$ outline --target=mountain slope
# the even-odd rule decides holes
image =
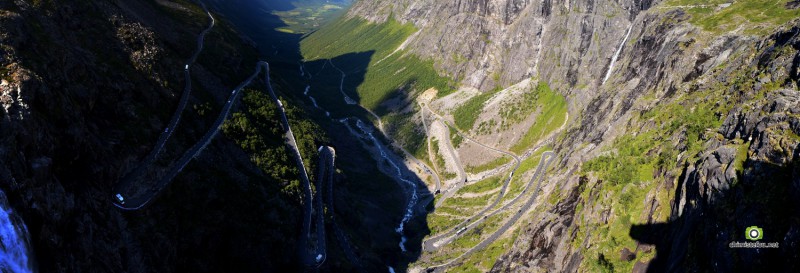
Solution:
[[[184,89],[184,66],[196,47],[196,38],[208,24],[209,17],[198,4],[188,1],[4,1],[0,6],[0,40],[2,72],[0,128],[0,185],[29,228],[38,269],[44,272],[196,272],[300,270],[293,250],[301,213],[297,169],[288,157],[280,133],[258,127],[258,138],[247,139],[259,143],[260,152],[274,151],[274,157],[255,156],[236,130],[226,130],[226,136],[219,135],[150,205],[136,212],[122,212],[112,205],[113,190],[120,179],[144,160],[173,114]],[[191,69],[193,92],[182,118],[169,142],[145,179],[157,179],[209,129],[231,90],[254,72],[258,53],[219,17],[204,41],[204,49]],[[278,124],[274,109],[253,110],[259,103],[256,93],[265,92],[264,85],[252,85],[241,105],[245,112],[259,114],[257,126]],[[297,112],[289,118],[304,125],[301,146],[308,152],[317,150],[314,142],[325,138]],[[237,114],[233,125],[249,119]]]
[[[0,185],[30,230],[36,260],[42,272],[302,272],[298,242],[310,185],[305,185],[282,135],[288,123],[313,181],[318,146],[336,146],[336,170],[328,169],[336,211],[314,215],[338,219],[328,232],[323,272],[375,271],[530,272],[708,272],[757,271],[798,272],[800,232],[800,90],[800,10],[796,1],[774,0],[703,1],[689,0],[575,0],[571,1],[487,0],[442,1],[430,0],[357,0],[344,16],[306,35],[323,20],[304,5],[326,8],[323,1],[208,0],[218,22],[205,39],[205,48],[191,69],[185,65],[209,19],[201,6],[187,0],[35,1],[0,2]],[[147,208],[123,213],[112,205],[116,183],[146,158],[179,105],[185,73],[191,73],[194,89],[176,131],[144,178],[156,180],[189,148],[216,126],[215,118],[225,105],[236,107],[218,135]],[[261,77],[243,91],[242,102],[224,103],[232,89],[252,74],[259,59],[270,61],[272,80],[281,103],[272,103]],[[731,243],[747,241],[742,231],[751,225],[763,228],[764,242],[781,244],[779,249],[734,249]],[[289,120],[281,122],[278,109],[285,109]]]
[[[511,250],[496,261],[492,270],[511,272],[566,271],[746,271],[764,267],[793,272],[797,251],[795,244],[798,225],[796,196],[800,193],[798,170],[799,130],[794,109],[797,105],[799,9],[785,1],[744,0],[727,3],[688,1],[461,1],[453,2],[414,0],[388,2],[365,0],[357,1],[346,16],[379,24],[394,22],[412,25],[418,30],[399,46],[404,55],[432,61],[439,74],[459,82],[458,91],[443,99],[434,98],[431,104],[446,115],[476,95],[514,87],[531,78],[546,83],[566,99],[569,119],[563,131],[555,131],[553,146],[560,158],[549,173],[541,196],[527,218],[528,224],[518,225],[520,232]],[[762,251],[727,248],[729,242],[745,240],[740,231],[755,224],[773,235],[764,241],[781,242],[781,249]],[[429,267],[456,254],[459,249],[423,252],[417,267]],[[398,89],[410,101],[421,100],[428,85]],[[501,129],[492,135],[525,134],[526,130]],[[402,108],[409,117],[424,115],[417,107]],[[414,118],[411,127],[425,135],[421,120]],[[466,157],[483,157],[483,153],[466,147]],[[458,218],[462,212],[446,210],[445,214]],[[469,260],[458,270],[472,270]],[[470,133],[479,134],[481,126],[473,126]],[[493,96],[481,96],[488,104]],[[494,159],[481,160],[491,166]],[[497,145],[514,145],[500,140]]]

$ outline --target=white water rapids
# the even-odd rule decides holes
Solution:
[[[308,94],[310,90],[310,86],[308,86],[305,88],[304,95],[308,96],[312,103],[315,108],[320,108],[317,103],[315,98],[309,95]]]
[[[343,91],[343,87],[346,76],[346,73],[333,64],[331,60],[329,58],[328,62],[333,68],[339,71],[341,75],[341,79],[339,89],[344,98],[344,101],[349,105],[356,105],[357,103],[356,101],[351,98]]]
[[[407,250],[405,246],[407,239],[404,233],[404,226],[413,216],[413,211],[418,201],[419,197],[417,191],[417,184],[405,178],[401,170],[394,161],[389,158],[388,157],[384,147],[373,135],[371,130],[367,130],[363,122],[360,119],[355,123],[364,134],[368,135],[378,149],[382,158],[392,166],[396,172],[396,177],[411,187],[411,198],[406,207],[406,212],[403,218],[395,230],[401,237],[401,241],[399,245],[402,251],[406,252]]]
[[[0,272],[9,273],[25,273],[34,272],[31,265],[29,246],[29,236],[27,228],[19,217],[13,214],[4,192],[0,191]]]
[[[385,147],[378,139],[373,136],[373,131],[365,125],[363,121],[359,119],[355,118],[357,127],[361,130],[364,135],[368,136],[378,150],[382,158],[395,170],[397,179],[398,179],[410,186],[411,192],[411,196],[406,206],[406,211],[403,218],[395,230],[401,237],[399,246],[403,252],[407,251],[405,244],[407,240],[404,232],[405,224],[409,222],[413,216],[413,211],[419,200],[419,196],[417,190],[418,185],[414,182],[405,178],[402,171],[397,164],[388,155]],[[347,105],[357,105],[357,103],[344,92],[343,87],[346,74],[340,69],[333,64],[331,60],[329,60],[323,64],[323,70],[325,65],[329,65],[338,71],[341,75],[339,90],[343,97]],[[314,107],[326,112],[326,116],[330,117],[330,113],[318,105],[316,99],[309,94],[311,86],[307,85],[304,91],[304,95],[310,99]],[[337,120],[347,127],[347,121],[352,118],[346,118]],[[377,119],[379,124],[381,124],[380,118],[370,111],[369,112]],[[306,71],[303,64],[301,61],[301,71]],[[301,72],[301,76],[307,73]],[[354,135],[358,134],[351,130]],[[308,73],[310,78],[312,73]],[[321,73],[321,69],[317,74]]]

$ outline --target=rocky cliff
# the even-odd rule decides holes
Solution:
[[[443,2],[439,1],[373,1],[367,0],[358,2],[350,11],[350,15],[362,17],[374,22],[386,21],[390,15],[402,22],[411,22],[421,29],[418,33],[410,37],[407,46],[414,53],[436,60],[436,66],[443,72],[469,86],[484,90],[511,85],[529,77],[558,78],[571,85],[582,84],[592,84],[602,77],[616,48],[610,45],[619,43],[639,11],[650,7],[653,1],[517,1],[512,0]]]
[[[396,122],[386,122],[412,141],[427,116],[420,115],[419,96],[434,100],[428,112],[452,110],[478,94],[498,91],[488,105],[516,105],[531,88],[565,98],[568,110],[558,134],[517,149],[530,156],[530,148],[550,145],[558,155],[547,174],[541,192],[497,259],[492,258],[485,268],[496,272],[659,272],[800,271],[800,14],[796,1],[358,0],[347,15],[376,23],[391,23],[364,27],[360,22],[344,22],[340,26],[362,26],[343,36],[360,38],[310,47],[329,54],[333,61],[309,61],[306,66],[319,73],[335,63],[348,70],[347,80],[370,82],[375,89],[387,89],[392,81],[376,81],[371,68],[385,60],[383,75],[408,77],[397,89],[369,97],[370,106]],[[0,185],[29,228],[41,272],[123,271],[133,272],[300,271],[295,259],[300,210],[299,184],[277,129],[274,106],[256,91],[247,91],[241,111],[225,126],[226,137],[220,137],[160,196],[161,201],[136,214],[117,211],[110,201],[114,184],[144,158],[169,119],[183,88],[183,67],[208,19],[200,7],[190,1],[5,1],[0,3]],[[393,225],[402,218],[404,195],[390,180],[370,172],[375,164],[342,128],[325,125],[351,167],[341,176],[343,187],[357,190],[338,190],[345,231],[353,234],[370,229],[370,235],[352,236],[357,253],[369,268],[431,260],[425,250],[400,253]],[[158,174],[207,131],[230,89],[253,71],[256,52],[225,24],[208,34],[206,50],[192,69],[196,89],[183,121],[152,173]],[[305,119],[305,111],[287,104],[305,152],[324,140],[319,128]],[[275,85],[300,90],[294,53],[311,54],[289,44]],[[344,74],[328,69],[313,90],[329,88],[327,104],[361,83],[345,82]],[[763,227],[764,242],[780,243],[777,249],[731,249],[730,242],[740,241],[747,226]],[[440,89],[452,84],[443,78],[426,77],[427,69],[406,69],[430,60],[440,76],[453,79],[458,91],[437,106],[436,89],[414,84],[424,81]],[[403,42],[351,33],[360,29],[376,34],[414,32]],[[536,108],[523,111],[532,118],[521,118],[513,127],[514,135],[543,114]],[[426,227],[414,223],[409,232],[418,243],[427,233]],[[335,259],[323,270],[340,271],[349,266]],[[388,47],[377,50],[358,44],[361,38]],[[302,106],[302,90],[287,99]],[[281,33],[291,44],[302,37]],[[423,61],[392,56],[396,51]]]
[[[324,220],[326,231],[327,243],[324,264],[315,269],[328,272],[386,269],[387,261],[402,256],[396,225],[404,218],[406,196],[398,184],[378,170],[382,167],[344,126],[316,116],[315,108],[304,107],[301,95],[312,74],[298,74],[300,34],[278,29],[287,26],[273,11],[294,16],[304,24],[323,21],[342,8],[327,1],[208,0],[14,1],[0,2],[0,188],[8,195],[11,209],[21,216],[30,231],[33,257],[41,272],[299,272],[304,270],[297,241],[301,235],[305,189],[317,190],[301,182],[293,150],[285,141],[286,124],[291,124],[296,145],[314,182],[319,145],[335,145],[337,155],[348,160],[336,160],[336,173],[330,196],[338,215]],[[251,83],[239,91],[238,86],[253,74],[260,59],[270,62],[270,82],[285,111],[285,122],[267,88],[263,74],[254,75]],[[130,211],[115,207],[117,189],[130,204],[149,198],[148,192],[158,192],[144,207]],[[321,71],[343,61],[307,63],[309,70]],[[215,122],[222,109],[233,109],[221,125]],[[204,147],[206,133],[220,132]],[[188,61],[201,45],[195,62]],[[345,81],[338,71],[332,79]],[[320,211],[332,215],[333,208]],[[163,177],[178,174],[171,180]]]
[[[174,272],[269,271],[294,268],[294,232],[299,216],[299,197],[280,190],[291,182],[262,171],[237,144],[220,135],[152,205],[141,211],[126,213],[112,206],[113,188],[122,176],[133,168],[145,157],[168,122],[184,89],[183,66],[196,48],[196,36],[210,23],[206,13],[193,1],[1,1],[0,9],[0,104],[0,185],[8,195],[13,208],[22,216],[30,229],[35,260],[40,272]],[[231,89],[253,72],[257,58],[254,48],[241,41],[231,27],[220,20],[206,38],[204,50],[193,67],[194,91],[180,124],[160,161],[154,164],[155,173],[160,173],[206,132]],[[279,134],[269,136],[282,148]]]
[[[550,172],[543,194],[553,203],[541,202],[509,252],[498,259],[492,270],[499,272],[539,272],[614,271],[659,272],[752,271],[767,268],[788,272],[797,271],[798,197],[800,134],[796,112],[800,30],[796,5],[782,1],[731,1],[727,3],[683,1],[524,1],[509,0],[465,1],[379,1],[363,0],[356,3],[347,15],[377,22],[396,20],[414,24],[418,30],[402,45],[409,53],[433,60],[440,73],[458,80],[463,86],[486,90],[509,86],[529,78],[542,79],[567,98],[570,120],[566,130],[553,145],[561,158],[555,170]],[[763,251],[729,248],[729,242],[744,241],[743,229],[756,224],[770,230],[763,240],[780,243],[780,248]]]

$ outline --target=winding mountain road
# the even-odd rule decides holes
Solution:
[[[318,164],[316,180],[316,196],[314,199],[314,209],[313,213],[317,216],[316,226],[317,236],[317,241],[316,248],[314,253],[308,252],[300,256],[307,256],[305,259],[311,258],[313,262],[306,265],[321,266],[327,258],[326,248],[325,225],[325,212],[323,208],[323,198],[332,215],[332,196],[325,196],[326,190],[330,195],[332,181],[333,169],[334,152],[332,148],[325,146],[320,146],[318,150]],[[306,237],[305,241],[307,242],[309,233],[302,235]]]
[[[287,117],[284,104],[280,100],[275,93],[271,84],[270,69],[268,62],[260,61],[258,67],[259,72],[263,66],[265,70],[265,82],[268,93],[272,99],[278,106],[282,125],[285,131],[284,139],[291,149],[300,174],[300,179],[304,186],[303,189],[305,197],[304,208],[304,215],[300,243],[301,259],[305,265],[310,266],[318,267],[325,261],[326,255],[324,228],[324,218],[321,200],[314,201],[310,182],[303,159],[290,124]],[[307,251],[308,241],[311,232],[312,216],[314,212],[313,203],[317,204],[317,222],[316,226],[317,232],[317,241],[314,253]]]
[[[140,209],[146,205],[165,188],[169,185],[172,181],[188,164],[193,159],[200,154],[219,132],[223,123],[229,115],[243,88],[249,85],[258,75],[261,71],[263,66],[267,68],[267,79],[269,66],[266,62],[259,62],[256,67],[256,71],[247,79],[234,89],[232,90],[228,100],[216,120],[211,126],[209,130],[197,143],[184,153],[182,157],[172,164],[169,169],[155,184],[148,187],[132,183],[133,180],[124,181],[119,184],[116,189],[116,193],[124,197],[124,204],[115,195],[113,204],[119,208],[125,210],[136,210]],[[307,179],[303,168],[301,171]]]
[[[472,248],[471,248],[461,255],[445,263],[427,268],[427,271],[439,272],[443,272],[448,268],[458,262],[462,259],[471,255],[487,247],[506,232],[528,211],[535,202],[541,188],[541,184],[544,177],[544,173],[555,157],[554,152],[545,152],[542,156],[536,172],[528,184],[533,184],[535,180],[538,182],[534,191],[533,189],[532,195],[524,205],[502,226],[488,237]],[[505,206],[501,209],[492,213],[492,215],[502,212],[508,209],[513,202]],[[466,232],[461,233],[466,235]]]
[[[166,143],[172,136],[182,117],[184,111],[191,96],[192,90],[191,67],[196,61],[203,49],[205,37],[215,25],[215,20],[214,18],[203,2],[199,2],[201,6],[208,16],[210,20],[209,26],[199,34],[196,40],[196,49],[192,56],[187,61],[183,69],[184,74],[185,86],[177,107],[165,129],[160,135],[153,149],[138,166],[124,176],[120,181],[121,184],[131,184],[142,176],[149,169],[152,164],[160,155]],[[113,200],[120,201],[115,193]]]
[[[534,174],[521,193],[498,209],[487,214],[484,210],[470,219],[478,218],[473,222],[469,223],[461,228],[455,234],[451,233],[448,237],[443,238],[438,241],[426,246],[426,250],[433,251],[452,242],[478,226],[488,218],[496,214],[501,213],[506,211],[517,202],[520,198],[526,194],[532,184],[539,178],[543,177],[544,173],[551,162],[555,155],[551,150],[542,154],[540,161]]]
[[[460,135],[461,137],[470,141],[480,146],[493,151],[510,156],[517,162],[521,162],[520,157],[515,154],[511,152],[498,149],[484,144],[475,140],[464,133],[454,125],[452,124],[446,119],[434,111],[427,105],[425,105],[429,112],[431,113],[448,126],[454,129],[456,133]]]
[[[205,36],[215,25],[215,19],[208,10],[203,2],[199,2],[204,10],[207,14],[210,20],[209,26],[201,32],[197,39],[197,48],[195,52],[184,67],[185,88],[180,100],[179,105],[167,126],[157,142],[156,148],[150,154],[147,162],[151,162],[156,159],[163,149],[167,141],[172,135],[180,121],[184,110],[188,104],[192,89],[192,83],[190,70],[192,66],[196,61],[203,49]]]
[[[427,123],[424,113],[425,109],[421,104],[419,104],[420,108],[420,115],[423,125],[426,137],[428,157],[431,159],[435,158],[432,152],[431,141],[431,137],[429,136],[430,132]],[[439,171],[434,163],[433,168],[433,173],[430,173],[434,176],[436,184],[434,194],[440,193],[441,189],[441,183],[440,178],[438,173]]]
[[[444,202],[446,200],[454,196],[457,191],[461,188],[467,184],[467,175],[462,164],[457,155],[450,139],[450,132],[449,127],[442,122],[443,121],[436,119],[433,124],[438,124],[442,129],[442,136],[438,137],[443,139],[438,143],[443,144],[455,166],[458,173],[455,181],[452,185],[448,185],[448,189],[444,193],[441,198],[438,199],[435,205],[437,207],[441,206]]]
[[[445,147],[448,153],[456,168],[457,173],[458,177],[457,179],[457,183],[466,183],[467,177],[464,167],[461,161],[456,152],[451,140],[450,129],[440,120],[435,121],[440,124],[443,129],[442,131],[441,142],[445,144]]]
[[[460,131],[457,127],[451,125],[442,117],[428,107],[428,111],[435,115],[438,120],[451,127],[463,138],[487,149],[503,154],[511,156],[516,162],[515,166],[510,173],[508,177],[504,182],[502,186],[499,194],[492,203],[476,214],[458,224],[444,233],[429,238],[423,242],[423,250],[429,251],[433,251],[447,243],[441,243],[440,240],[452,237],[462,229],[467,227],[472,222],[483,217],[487,212],[497,206],[505,195],[508,187],[512,179],[514,174],[521,164],[520,158],[516,155],[510,152],[497,149],[478,142]],[[441,199],[437,203],[437,207],[447,199],[456,193],[464,183],[462,183],[454,187],[449,189]]]
[[[325,200],[327,211],[330,217],[330,223],[335,236],[346,257],[358,272],[365,273],[366,271],[364,270],[359,258],[355,253],[346,235],[338,226],[335,216],[335,207],[333,194],[334,190],[333,186],[335,179],[335,160],[336,156],[334,148],[327,146],[320,146],[319,151],[320,163],[319,167],[326,169],[320,173],[324,176],[319,176],[318,179],[322,180],[327,192],[325,196]]]
[[[504,183],[507,185],[510,181],[513,174],[519,167],[521,165],[521,161],[520,157],[510,151],[506,151],[495,148],[484,144],[470,137],[466,134],[462,132],[455,126],[451,124],[443,117],[431,109],[430,109],[428,105],[425,105],[429,112],[433,114],[436,118],[448,127],[453,128],[458,135],[467,140],[489,150],[505,155],[512,157],[516,163],[514,168],[513,168],[508,180]],[[457,184],[455,187],[451,188],[445,193],[444,197],[437,202],[437,207],[445,200],[450,197],[462,187],[465,185],[463,184]]]

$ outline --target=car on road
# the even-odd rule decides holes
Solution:
[[[276,101],[278,102],[279,107],[283,108],[283,105],[281,101],[280,100]]]
[[[185,70],[188,70],[189,66],[188,64],[186,65],[185,66]]]
[[[121,204],[125,204],[125,202],[124,198],[121,194],[117,193],[115,196],[120,203]]]
[[[467,227],[463,227],[457,231],[456,234],[459,235],[465,231],[466,231]]]
[[[318,254],[316,258],[316,262],[318,263],[322,261],[323,256],[322,254]]]

